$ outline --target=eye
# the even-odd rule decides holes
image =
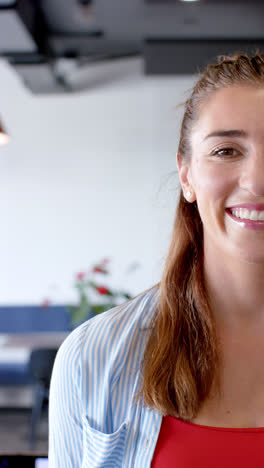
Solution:
[[[225,158],[234,157],[238,156],[240,153],[238,150],[232,147],[225,147],[223,148],[219,148],[215,150],[211,153],[213,156],[217,156]]]

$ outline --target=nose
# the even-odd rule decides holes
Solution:
[[[262,150],[253,154],[248,157],[244,165],[242,162],[242,168],[240,180],[240,186],[251,194],[256,197],[264,197],[264,150],[262,147]]]

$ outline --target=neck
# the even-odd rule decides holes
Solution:
[[[204,257],[204,273],[205,281],[213,314],[221,322],[227,325],[245,324],[262,322],[264,325],[264,263],[255,264],[251,263],[247,263],[219,252],[218,252],[214,245],[213,252],[206,248]]]

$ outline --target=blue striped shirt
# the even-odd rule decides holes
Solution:
[[[158,303],[158,288],[154,288],[121,305],[114,308],[86,322],[74,330],[61,346],[56,358],[51,381],[49,413],[49,468],[149,468],[151,464],[161,425],[162,414],[134,400],[140,384],[140,369],[151,319]]]

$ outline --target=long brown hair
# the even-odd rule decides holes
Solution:
[[[196,202],[187,203],[181,191],[173,228],[172,238],[159,288],[159,304],[151,325],[142,366],[142,387],[139,395],[143,397],[144,403],[165,415],[169,414],[187,420],[194,419],[201,405],[208,396],[213,387],[219,390],[219,371],[221,359],[215,322],[210,307],[203,274],[203,228]],[[264,55],[257,52],[250,56],[244,53],[239,53],[229,56],[220,56],[217,63],[209,65],[199,78],[185,104],[185,112],[182,122],[178,152],[182,159],[189,159],[191,155],[190,136],[193,125],[198,120],[200,107],[217,89],[237,85],[264,86]]]

